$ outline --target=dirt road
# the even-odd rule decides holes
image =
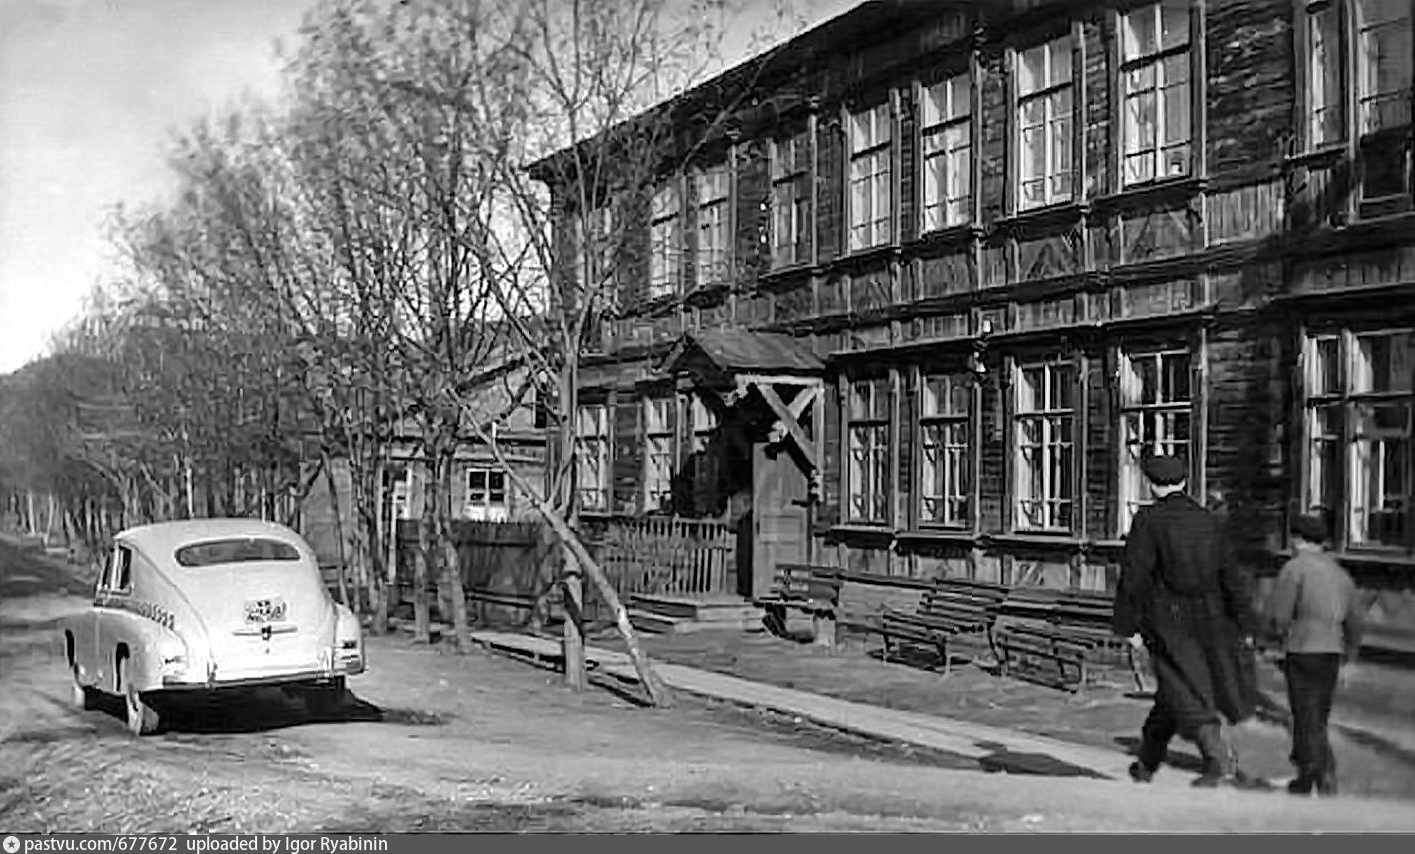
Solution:
[[[172,832],[266,832],[330,830],[803,830],[1260,830],[1415,829],[1415,809],[1408,803],[1359,800],[1310,801],[1269,794],[1158,791],[1116,782],[980,773],[953,757],[912,753],[683,698],[677,710],[645,710],[603,689],[571,695],[552,673],[491,655],[458,656],[393,637],[370,640],[370,672],[351,683],[359,701],[335,720],[311,720],[299,704],[274,691],[242,697],[213,709],[188,703],[173,711],[166,732],[142,740],[129,737],[113,710],[72,709],[53,621],[85,601],[54,591],[79,589],[64,566],[27,556],[0,542],[0,832],[69,831]]]

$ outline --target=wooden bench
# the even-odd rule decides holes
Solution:
[[[1040,658],[1054,662],[1057,668],[1056,685],[1075,691],[1087,682],[1090,668],[1101,654],[1125,651],[1142,690],[1131,649],[1125,639],[1114,637],[1111,630],[1113,598],[1105,593],[1070,590],[1027,589],[1014,591],[999,609],[999,621],[995,636],[1001,673],[1025,678],[1032,675],[1023,667],[1028,660]]]
[[[541,597],[533,593],[468,588],[464,592],[467,602],[474,606],[474,615],[478,622],[486,622],[485,606],[496,606],[533,611]],[[547,617],[555,616],[557,608],[561,603],[562,594],[558,584],[545,599]]]
[[[828,648],[834,649],[836,634],[836,615],[844,579],[839,568],[801,564],[778,564],[771,589],[767,595],[753,598],[753,604],[765,610],[763,621],[769,631],[779,636],[786,636],[787,610],[795,610],[812,616],[813,641]]]
[[[997,608],[1007,595],[1005,586],[987,582],[960,579],[945,578],[936,580],[921,596],[919,604],[912,613],[886,607],[878,624],[860,625],[867,633],[881,634],[885,645],[884,660],[892,659],[895,640],[927,645],[935,649],[943,663],[945,676],[951,673],[952,656],[950,648],[952,641],[960,637],[981,635],[986,638],[990,650],[994,649],[992,631]]]

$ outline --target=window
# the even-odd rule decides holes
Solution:
[[[1068,363],[1048,363],[1017,367],[1014,424],[1015,462],[1016,529],[1037,531],[1071,531],[1075,497],[1074,444],[1076,373],[1074,366]]]
[[[188,568],[196,568],[254,562],[297,562],[301,560],[300,552],[291,544],[275,539],[251,537],[243,537],[209,541],[187,545],[175,551],[174,558],[179,565]],[[120,588],[127,588],[126,578],[131,561],[131,554],[124,549],[120,554]]]
[[[970,521],[971,486],[969,460],[972,386],[967,376],[959,374],[923,376],[922,381],[919,452],[920,456],[920,518],[922,523],[959,527],[966,526]]]
[[[608,407],[602,404],[580,406],[576,425],[577,431],[577,475],[580,509],[605,512],[609,506],[609,473],[610,456]]]
[[[771,154],[772,262],[773,267],[783,267],[810,261],[811,201],[809,178],[810,149],[806,136],[801,134],[787,139],[774,141]]]
[[[877,378],[852,382],[849,387],[846,415],[849,464],[847,473],[848,483],[847,488],[849,517],[851,521],[880,524],[889,522],[890,478],[890,405],[888,379]]]
[[[1143,460],[1151,456],[1172,456],[1185,460],[1193,460],[1191,445],[1193,409],[1192,403],[1191,358],[1186,349],[1122,353],[1120,360],[1120,409],[1122,442],[1119,494],[1119,534],[1123,535],[1128,530],[1136,510],[1150,502],[1148,487],[1141,468]]]
[[[703,286],[727,281],[730,273],[729,173],[726,163],[699,171],[695,176],[697,245],[696,250],[696,285]]]
[[[1017,102],[1019,207],[1026,209],[1070,201],[1073,195],[1073,66],[1071,38],[1063,37],[1017,53]]]
[[[571,244],[576,281],[581,288],[593,289],[601,286],[611,278],[614,249],[612,242],[612,210],[607,206],[592,210],[584,215],[574,214],[571,232]]]
[[[1191,116],[1189,7],[1188,3],[1166,0],[1121,15],[1121,88],[1123,92],[1123,179],[1126,186],[1189,174],[1190,169]]]
[[[885,103],[849,116],[849,245],[851,252],[887,243],[892,239],[891,224],[892,186],[891,174],[892,134],[892,118],[889,103]]]
[[[923,89],[922,119],[923,197],[921,231],[926,232],[970,222],[972,205],[972,136],[970,75],[962,73]]]
[[[649,398],[644,401],[645,424],[645,509],[649,512],[666,512],[672,510],[672,481],[674,470],[674,433],[670,414],[674,398]]]
[[[1338,3],[1328,2],[1309,7],[1306,20],[1307,90],[1308,103],[1306,136],[1307,148],[1318,148],[1345,140],[1346,110],[1343,75],[1343,53],[1341,46],[1340,9]]]
[[[1336,530],[1346,546],[1358,548],[1410,548],[1413,543],[1410,526],[1411,496],[1415,483],[1412,468],[1412,412],[1415,408],[1415,329],[1369,331],[1345,331],[1311,337],[1307,342],[1306,411],[1306,479],[1303,502],[1307,511],[1327,511],[1336,522]]]
[[[132,580],[131,576],[132,560],[133,555],[131,549],[121,546],[117,550],[117,561],[115,569],[115,575],[111,589],[115,592],[127,592],[131,590]]]
[[[676,293],[680,276],[679,264],[681,240],[680,225],[680,196],[676,182],[671,181],[656,190],[651,202],[649,297],[656,298]]]
[[[1410,0],[1358,0],[1356,6],[1357,14],[1358,120],[1363,134],[1411,124],[1412,52],[1412,12]]]
[[[502,471],[483,468],[468,468],[467,473],[467,485],[466,498],[463,511],[466,518],[479,521],[506,521],[509,511],[509,502],[506,473]]]

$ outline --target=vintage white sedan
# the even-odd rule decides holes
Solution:
[[[88,709],[94,691],[116,694],[124,700],[128,729],[139,736],[158,729],[161,696],[170,692],[276,685],[304,695],[309,710],[321,715],[343,701],[346,676],[362,673],[365,667],[362,633],[356,614],[332,599],[323,583],[313,551],[301,537],[285,526],[252,519],[204,519],[158,523],[119,532],[97,585],[92,608],[62,622],[63,639],[77,704]]]

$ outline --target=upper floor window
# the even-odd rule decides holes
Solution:
[[[1070,37],[1062,37],[1017,53],[1017,129],[1019,208],[1026,209],[1070,201],[1073,195],[1073,70],[1072,45]]]
[[[729,171],[726,163],[699,171],[694,175],[697,237],[696,250],[696,284],[700,286],[724,282],[729,278],[730,236],[729,199]]]
[[[503,521],[507,519],[510,507],[506,473],[503,471],[480,467],[475,467],[467,469],[466,499],[464,505],[464,516],[469,519],[480,521]]]
[[[1077,376],[1074,363],[1060,362],[1017,366],[1015,377],[1014,438],[1014,489],[1017,529],[1033,531],[1070,531],[1073,525],[1076,490],[1074,463]]]
[[[1188,2],[1166,1],[1121,14],[1121,73],[1123,145],[1123,182],[1128,186],[1189,174],[1191,158],[1190,13]]]
[[[1141,467],[1144,460],[1151,456],[1172,456],[1185,460],[1194,460],[1191,447],[1193,410],[1189,352],[1181,348],[1122,352],[1120,358],[1120,415],[1123,446],[1120,471],[1120,500],[1118,533],[1123,534],[1128,531],[1135,512],[1150,501],[1148,487]]]
[[[887,102],[849,116],[849,248],[854,251],[888,243],[892,238],[892,154],[893,124],[890,106]]]
[[[644,402],[645,471],[644,476],[645,502],[644,506],[647,512],[666,511],[672,508],[672,486],[674,454],[674,431],[671,415],[675,402],[675,398],[647,398]]]
[[[576,456],[579,505],[582,510],[605,511],[609,508],[610,481],[610,438],[608,408],[605,404],[580,405],[576,422]]]
[[[679,263],[681,247],[680,196],[677,181],[670,180],[655,191],[651,205],[650,236],[650,262],[648,292],[650,299],[677,293],[680,273]]]
[[[1409,124],[1412,80],[1412,18],[1409,0],[1321,0],[1306,4],[1302,30],[1307,104],[1304,140],[1310,150],[1346,140],[1348,104],[1354,107],[1360,135]],[[1343,2],[1350,2],[1355,36],[1348,42],[1342,14]],[[1349,99],[1347,81],[1347,58],[1354,52],[1357,77]]]
[[[925,375],[922,380],[919,432],[920,475],[919,494],[920,519],[922,523],[961,527],[969,524],[972,491],[970,473],[971,426],[970,421],[972,387],[969,378],[963,374]]]
[[[1358,34],[1358,118],[1363,134],[1411,123],[1412,54],[1412,8],[1409,0],[1359,0],[1356,6]]]
[[[1310,337],[1306,344],[1306,479],[1303,502],[1307,511],[1326,511],[1336,522],[1337,533],[1344,545],[1359,548],[1409,548],[1415,544],[1411,527],[1411,497],[1415,492],[1415,459],[1412,455],[1412,419],[1415,408],[1415,329],[1345,330]]]
[[[926,232],[967,223],[971,220],[972,198],[972,109],[970,74],[962,74],[947,78],[923,90],[921,143],[922,147],[923,198],[921,231]]]
[[[574,214],[573,239],[574,267],[576,274],[576,282],[582,288],[589,290],[602,286],[612,276],[612,261],[614,254],[611,207],[604,206],[590,210],[587,214]]]
[[[886,524],[889,520],[889,506],[891,491],[890,464],[890,434],[891,414],[888,379],[873,378],[852,382],[848,389],[845,415],[849,463],[846,471],[849,520],[874,524]]]
[[[771,203],[772,267],[782,267],[809,261],[811,228],[810,149],[806,135],[800,134],[773,142],[771,152]]]

